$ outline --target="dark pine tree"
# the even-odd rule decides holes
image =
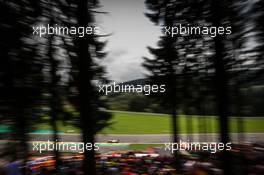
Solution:
[[[32,131],[32,127],[38,119],[41,103],[43,82],[42,67],[42,61],[39,59],[35,40],[32,36],[32,30],[30,26],[36,22],[36,17],[40,16],[41,13],[38,2],[24,1],[0,1],[0,27],[0,56],[1,60],[0,67],[0,100],[1,104],[0,115],[3,123],[10,125],[13,133],[13,139],[17,140],[19,144],[18,147],[12,147],[13,151],[10,154],[17,154],[18,158],[21,158],[25,164],[29,156],[28,142],[29,138],[27,133]]]
[[[166,35],[161,37],[158,43],[158,48],[148,48],[153,56],[154,54],[154,59],[145,58],[144,66],[149,70],[150,74],[149,78],[153,84],[166,84],[166,93],[162,94],[158,94],[158,99],[162,100],[162,103],[170,108],[172,116],[173,139],[174,143],[178,141],[178,137],[177,114],[176,109],[182,108],[185,113],[189,113],[194,102],[193,100],[197,93],[193,83],[193,77],[197,76],[202,66],[199,66],[204,63],[205,58],[203,58],[205,51],[208,51],[208,44],[203,43],[203,38],[200,36],[185,35],[187,36],[176,35],[172,36]],[[155,23],[168,28],[181,25],[196,25],[204,22],[202,18],[197,18],[197,16],[202,16],[202,12],[198,10],[199,4],[198,2],[188,1],[152,0],[147,0],[146,2],[147,8],[151,11],[146,15]],[[192,129],[192,119],[189,115],[186,127],[191,135]],[[175,155],[176,164],[178,170],[180,167],[178,161],[177,155]]]
[[[94,80],[99,81],[106,81],[106,78],[104,74],[104,69],[98,64],[98,60],[102,59],[106,55],[103,51],[105,43],[97,40],[103,35],[86,35],[83,37],[69,36],[71,37],[61,37],[64,44],[66,53],[70,63],[71,70],[70,70],[69,93],[67,97],[79,113],[79,116],[72,122],[82,129],[82,139],[84,143],[88,143],[95,144],[95,134],[104,127],[108,125],[108,121],[112,115],[103,110],[105,106],[104,102],[100,99],[100,95],[94,82]],[[97,7],[99,7],[99,2],[94,0],[79,0],[77,1],[67,1],[65,4],[60,2],[59,7],[63,15],[62,24],[69,26],[75,25],[77,27],[90,27],[95,25],[94,13],[102,13],[97,11]],[[96,174],[95,157],[95,150],[85,150],[83,164],[84,175],[92,175]]]
[[[172,123],[173,142],[178,144],[178,127],[177,114],[178,98],[179,94],[177,93],[179,88],[177,82],[178,73],[180,69],[179,66],[180,61],[179,56],[177,50],[177,37],[172,37],[168,35],[161,37],[158,43],[158,48],[149,48],[150,53],[154,56],[154,59],[144,58],[145,60],[144,65],[150,73],[149,78],[151,84],[164,84],[166,87],[166,92],[162,94],[158,94],[156,95],[163,105],[169,107],[171,114],[172,119],[171,123]],[[178,3],[176,9],[176,3],[171,3],[167,1],[147,0],[146,3],[147,7],[151,12],[146,15],[156,24],[160,24],[167,27],[172,27],[175,23],[176,14],[181,7],[182,3]],[[181,167],[177,150],[174,154],[175,164],[177,171],[180,171]]]

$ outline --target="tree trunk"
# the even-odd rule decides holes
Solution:
[[[207,118],[205,115],[205,109],[203,105],[204,102],[205,104],[205,100],[202,98],[198,98],[197,103],[197,111],[199,115],[198,120],[198,129],[200,134],[205,133],[204,136],[199,138],[201,142],[202,141],[207,142],[207,135],[208,131]],[[204,93],[201,94],[204,95]],[[200,139],[203,138],[203,140]]]
[[[90,143],[94,145],[94,124],[95,124],[93,116],[92,100],[93,96],[91,80],[92,80],[91,63],[91,56],[89,52],[89,39],[86,35],[85,37],[77,39],[78,59],[78,68],[79,72],[78,77],[78,82],[79,100],[81,127],[83,140],[84,144]],[[78,26],[88,27],[87,26],[91,20],[90,16],[88,12],[88,0],[78,0],[77,11],[77,16]],[[84,175],[96,175],[95,158],[95,153],[93,149],[89,151],[85,149],[84,154],[84,158],[83,165]]]
[[[18,128],[15,128],[16,132],[16,136],[20,143],[18,144],[21,144],[17,146],[19,146],[19,153],[21,154],[22,162],[22,166],[26,166],[28,160],[29,154],[28,143],[27,143],[29,139],[27,133],[29,125],[28,124],[26,120],[25,112],[23,108],[19,103],[17,107],[16,105],[16,111],[15,115],[19,116],[16,119],[16,125],[14,125]],[[17,157],[17,158],[21,158],[19,157]],[[15,156],[16,158],[16,154]]]
[[[235,94],[236,106],[236,110],[237,120],[236,118],[237,124],[237,136],[238,134],[237,138],[239,143],[242,143],[244,139],[244,123],[241,111],[243,107],[244,100],[243,96],[240,92],[240,89],[237,82],[235,85]]]
[[[57,86],[59,79],[56,73],[57,71],[57,66],[58,68],[57,62],[54,57],[53,55],[54,53],[53,47],[53,43],[54,35],[50,35],[49,40],[48,59],[49,57],[50,63],[50,75],[51,79],[50,86],[50,92],[51,96],[50,103],[50,124],[52,128],[53,132],[53,138],[54,144],[59,141],[58,134],[57,124],[56,123],[58,119],[58,111],[59,99]],[[56,161],[55,166],[57,173],[58,173],[59,166],[60,162],[60,156],[58,150],[54,149],[55,161]],[[50,25],[53,25],[53,20],[51,20]]]
[[[193,141],[193,134],[192,136],[193,132],[193,124],[192,119],[193,119],[191,115],[185,115],[186,119],[186,125],[188,137],[188,141],[190,142]]]
[[[229,142],[228,118],[228,89],[227,85],[228,80],[227,75],[225,68],[224,57],[224,52],[225,50],[222,36],[217,35],[214,39],[215,55],[214,61],[215,73],[215,79],[216,93],[218,112],[220,124],[221,142],[225,144]],[[217,27],[221,26],[222,17],[221,16],[221,7],[220,5],[222,2],[218,0],[213,0],[212,3],[213,25],[213,26]],[[225,151],[223,151],[223,155],[222,159],[223,167],[224,174],[227,175],[232,174],[231,171],[232,171],[231,166],[231,160],[229,152]]]
[[[178,118],[176,110],[176,106],[177,105],[173,104],[172,109],[172,116],[171,114],[172,119],[172,123],[173,137],[173,143],[179,143],[178,132],[178,122],[177,120]],[[179,155],[179,151],[177,150],[175,151],[174,149],[174,153],[173,153],[175,165],[177,172],[181,171],[180,159]]]

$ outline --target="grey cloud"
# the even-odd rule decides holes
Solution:
[[[108,57],[102,64],[106,67],[106,71],[111,80],[122,82],[135,79],[144,77],[144,68],[140,65],[142,64],[142,60],[139,56],[131,58],[126,55],[124,55],[120,57],[115,57],[115,55],[109,55]]]
[[[151,57],[146,47],[156,45],[156,43],[160,34],[160,28],[152,24],[148,18],[144,15],[145,9],[144,0],[102,0],[101,3],[102,7],[102,11],[106,11],[109,12],[109,15],[101,15],[100,18],[101,25],[106,32],[107,33],[114,33],[110,36],[106,38],[108,42],[105,49],[108,53],[107,57],[101,62],[106,68],[108,75],[112,80],[119,81],[126,81],[130,80],[144,77],[145,70],[141,65],[143,61],[142,57],[145,56]]]

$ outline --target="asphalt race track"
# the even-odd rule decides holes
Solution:
[[[103,135],[101,134],[96,136],[96,141],[99,142],[106,142],[112,140],[117,140],[121,143],[143,144],[160,143],[164,144],[162,143],[172,142],[172,136],[167,134],[158,134],[136,135],[115,134],[107,135]],[[217,134],[180,134],[179,139],[185,142],[191,141],[194,142],[215,142],[219,141],[219,135]],[[243,140],[243,142],[263,142],[264,134],[264,133],[247,133],[242,135],[236,134],[231,134],[232,142],[236,143],[237,142]],[[81,135],[79,134],[59,134],[59,141],[64,142],[81,142]],[[31,142],[32,141],[45,141],[52,140],[52,134],[29,134]],[[11,140],[9,136],[5,134],[1,134],[0,136],[0,140]]]

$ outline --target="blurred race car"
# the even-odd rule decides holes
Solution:
[[[106,142],[108,143],[119,143],[119,139],[111,139]]]

